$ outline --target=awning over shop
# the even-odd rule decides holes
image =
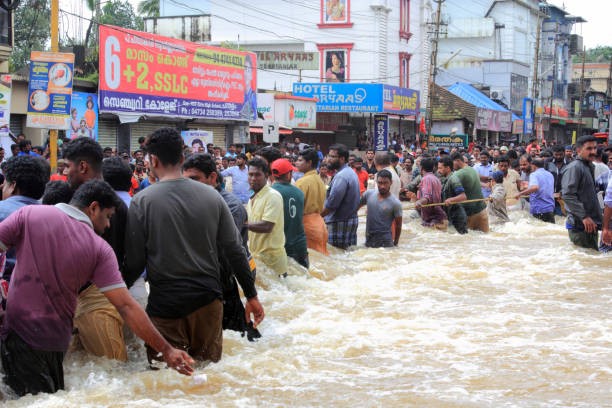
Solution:
[[[510,111],[489,98],[471,85],[466,83],[458,82],[446,88],[450,92],[474,106],[481,108],[505,112],[510,112]],[[520,119],[520,117],[512,113],[512,120]]]

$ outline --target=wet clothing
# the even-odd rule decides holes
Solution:
[[[564,170],[562,177],[562,197],[565,203],[565,207],[568,215],[566,225],[568,229],[578,231],[583,231],[584,229],[582,222],[583,218],[590,217],[601,229],[602,221],[602,213],[597,198],[594,175],[594,167],[592,163],[579,157],[568,165]]]
[[[482,192],[480,183],[479,174],[472,168],[466,165],[465,167],[453,173],[458,179],[463,187],[467,198],[467,200],[480,199],[484,198]],[[487,208],[483,200],[477,202],[460,204],[463,206],[468,217],[481,212]]]
[[[277,181],[273,184],[272,188],[281,194],[283,201],[285,248],[287,256],[294,258],[298,263],[307,268],[309,267],[307,246],[307,242],[303,222],[304,194],[300,189],[288,183],[282,183]]]
[[[55,206],[26,206],[14,213],[0,224],[0,249],[4,250],[8,247],[15,247],[17,251],[17,262],[9,289],[12,298],[8,304],[1,332],[3,338],[12,330],[35,350],[63,352],[67,350],[71,337],[78,290],[88,282],[94,282],[103,292],[125,286],[118,269],[117,261],[110,246],[95,233],[89,217],[79,210],[65,203]],[[56,256],[61,253],[72,254],[66,257]],[[50,237],[64,237],[67,239],[50,239]]]
[[[34,395],[42,392],[47,393],[54,393],[64,388],[63,362],[64,352],[34,350],[14,332],[9,332],[0,345],[0,352],[2,364],[4,371],[4,382],[8,385],[21,397],[29,393]]]
[[[346,249],[357,244],[357,234],[356,234],[359,222],[357,216],[346,220],[333,222],[329,222],[326,224],[328,229],[328,242],[333,246],[342,249]]]
[[[481,163],[477,163],[473,168],[478,172],[479,176],[490,177],[492,177],[491,176],[493,172],[493,166],[492,164],[482,165]],[[487,186],[483,186],[485,185],[481,184],[481,189],[483,197],[483,198],[487,198],[490,194],[492,190]],[[479,182],[481,182],[479,178]]]
[[[506,200],[506,192],[502,184],[496,184],[492,189],[489,197],[491,200],[488,204],[488,211],[489,215],[494,222],[504,223],[510,221],[507,213]]]
[[[467,233],[467,217],[463,205],[444,206],[450,224],[454,226],[458,233],[463,234]],[[459,180],[453,172],[449,177],[441,177],[440,180],[442,184],[442,202],[449,198],[454,197],[464,192],[464,189]]]
[[[366,230],[366,241],[365,245],[368,247],[393,247],[392,226],[394,219],[402,216],[402,207],[400,201],[392,195],[385,198],[381,198],[377,190],[367,190],[361,198],[360,205],[367,205]]]
[[[275,225],[270,233],[257,233],[249,230],[249,247],[253,255],[259,260],[279,274],[286,273],[288,268],[287,259],[287,255],[285,249],[284,222],[283,199],[279,192],[266,185],[259,191],[252,196],[247,206],[249,222],[266,221],[271,222]]]
[[[530,214],[540,214],[553,213],[555,208],[554,191],[554,176],[549,172],[542,168],[537,169],[529,175],[529,187],[538,186],[538,190],[530,194],[529,198],[530,204]]]
[[[520,181],[520,174],[513,169],[508,169],[508,174],[504,176],[503,186],[506,192],[507,199],[506,204],[509,206],[516,205],[518,202],[518,200],[514,198],[519,192],[518,188],[517,181]]]
[[[151,316],[167,319],[180,319],[222,297],[222,288],[220,280],[219,250],[223,250],[247,298],[256,296],[254,280],[239,232],[234,223],[231,212],[222,197],[210,186],[185,178],[178,178],[155,183],[134,197],[128,212],[128,224],[129,238],[126,245],[126,274],[138,277],[146,265],[150,291],[146,312]]]
[[[330,185],[324,207],[332,211],[324,217],[328,228],[328,242],[332,245],[342,249],[345,249],[357,243],[357,238],[356,233],[358,225],[357,211],[359,207],[360,194],[359,191],[359,183],[356,173],[349,167],[345,164],[333,178]]]
[[[38,200],[26,196],[16,195],[0,201],[0,222],[7,218],[10,214],[27,205],[39,204]],[[4,271],[0,271],[3,279],[10,281],[10,277],[14,268],[16,260],[15,249],[11,249],[2,255],[5,259],[5,266]],[[0,261],[0,268],[2,264]]]
[[[427,204],[442,203],[442,185],[439,179],[432,173],[425,173],[421,180],[417,195],[417,199],[423,201],[423,204]],[[445,212],[442,208],[442,206],[434,206],[430,207],[424,207],[419,210],[422,220],[422,226],[434,226],[439,224],[443,224],[447,217]]]
[[[468,229],[481,231],[484,232],[489,232],[489,225],[488,216],[486,208],[475,214],[467,216],[467,225]]]
[[[324,221],[320,214],[323,211],[326,191],[325,185],[315,170],[310,170],[303,177],[296,181],[296,185],[304,194],[304,214],[303,221],[307,242],[307,247],[318,251],[324,254],[328,254],[327,248],[328,232]]]

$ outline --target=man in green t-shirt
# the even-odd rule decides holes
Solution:
[[[485,201],[481,190],[480,177],[477,171],[467,164],[460,153],[456,152],[451,155],[455,172],[452,174],[460,181],[464,191],[463,193],[445,200],[445,205],[450,205],[468,201],[462,204],[465,210],[467,217],[467,225],[468,229],[477,230],[484,232],[489,232],[489,224]]]
[[[271,187],[280,193],[283,199],[284,220],[285,250],[288,256],[292,258],[305,268],[309,268],[309,262],[307,248],[307,242],[303,224],[304,198],[303,192],[298,188],[291,184],[292,172],[296,170],[294,166],[286,159],[277,159],[271,165],[271,170],[276,182]]]

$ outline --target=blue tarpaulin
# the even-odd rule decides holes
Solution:
[[[479,108],[492,109],[490,110],[509,112],[509,110],[495,102],[471,85],[466,83],[457,82],[446,89],[450,92],[469,103]],[[513,113],[512,113],[512,121],[517,120],[521,118]]]

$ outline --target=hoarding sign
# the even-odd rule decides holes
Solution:
[[[202,152],[206,152],[206,145],[209,143],[213,143],[213,132],[204,130],[185,130],[180,132],[182,137],[185,145],[191,148],[194,153]]]
[[[0,75],[0,137],[5,137],[9,136],[10,128],[10,117],[11,103],[12,83],[12,79],[11,75]]]
[[[512,113],[510,112],[499,111],[481,108],[477,108],[475,124],[475,129],[487,130],[491,131],[512,132]]]
[[[32,51],[30,59],[30,70],[28,96],[28,104],[26,126],[35,128],[56,129],[69,129],[69,124],[73,76],[74,54]]]
[[[274,94],[270,93],[257,93],[257,112],[263,116],[263,121],[273,121],[275,117],[274,104]],[[262,126],[262,120],[258,117],[256,125]]]
[[[98,103],[97,94],[93,93],[73,92],[72,96],[70,114],[70,128],[68,134],[68,138],[73,139],[80,137],[89,137],[95,140],[98,140]]]
[[[430,148],[446,148],[450,149],[455,148],[468,148],[468,135],[454,135],[430,135],[428,140]]]
[[[387,115],[374,115],[374,145],[375,151],[387,151],[389,146],[388,139],[388,132],[389,128],[388,117]]]
[[[527,135],[531,135],[533,132],[534,121],[533,106],[533,100],[529,98],[523,98],[523,117],[524,121],[523,128],[523,134]]]
[[[369,112],[376,113],[383,112],[382,95],[382,85],[378,84],[333,83],[293,83],[293,95],[296,96],[308,97],[317,99],[317,112]]]
[[[383,109],[385,113],[388,113],[402,115],[416,116],[419,110],[419,92],[411,89],[387,85],[383,85]]]
[[[175,117],[255,121],[257,117],[256,76],[256,55],[252,53],[226,49],[198,44],[133,30],[100,25],[100,112],[123,113]]]
[[[284,113],[283,121],[283,125],[291,128],[312,129],[316,129],[316,102],[312,101],[313,102],[288,99],[276,100],[276,104],[282,104]],[[278,106],[276,111],[279,111]]]

